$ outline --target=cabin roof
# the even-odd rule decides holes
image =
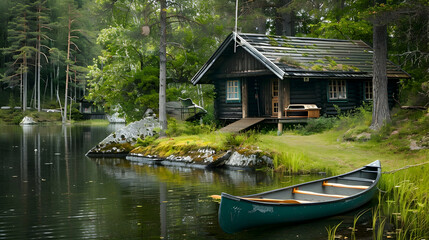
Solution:
[[[194,85],[206,76],[206,74],[216,61],[235,41],[238,47],[241,47],[265,66],[275,75],[281,79],[286,78],[300,78],[304,77],[317,78],[372,78],[372,73],[373,49],[361,40],[351,40],[323,39],[303,37],[277,36],[271,36],[260,34],[241,33],[237,34],[232,32],[224,41],[211,57],[195,75],[191,81]],[[390,78],[410,78],[410,76],[398,66],[389,61],[387,63],[387,76]]]

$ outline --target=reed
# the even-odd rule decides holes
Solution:
[[[334,226],[329,226],[325,228],[328,234],[328,240],[334,240],[336,239],[335,235],[336,237],[336,232],[338,228],[342,223],[341,221],[340,223]]]
[[[383,238],[384,228],[386,221],[386,217],[383,216],[381,211],[380,210],[380,205],[379,203],[372,211],[372,219],[373,239],[376,240],[382,240]],[[380,195],[379,198],[380,200]]]
[[[352,240],[356,240],[356,230],[357,232],[356,226],[357,222],[361,216],[362,216],[367,212],[372,209],[370,208],[365,210],[360,211],[356,216],[355,214],[353,221],[353,225],[352,229],[351,238]]]
[[[273,162],[274,168],[276,171],[289,174],[294,174],[303,173],[306,171],[311,172],[314,170],[308,168],[310,162],[311,162],[307,155],[303,153],[297,152],[283,152],[275,154],[274,154],[273,158]]]
[[[392,174],[385,174],[380,184],[380,188],[386,192],[380,196],[380,200],[379,207],[382,214],[388,218],[388,222],[392,223],[396,229],[396,239],[427,239],[429,236],[429,198],[428,194],[429,190],[429,166],[423,164],[423,166],[406,169]]]

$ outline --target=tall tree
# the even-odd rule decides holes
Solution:
[[[381,128],[383,124],[387,123],[391,121],[388,100],[388,93],[387,89],[388,85],[387,72],[387,23],[374,21],[373,34],[373,51],[374,49],[373,58],[373,110],[371,128],[377,130]]]
[[[41,67],[41,56],[43,55],[47,61],[47,57],[42,51],[42,42],[44,39],[48,39],[47,35],[46,35],[44,30],[48,28],[47,24],[49,20],[46,13],[47,9],[45,6],[46,2],[45,0],[36,0],[33,4],[35,11],[35,23],[37,27],[35,34],[36,34],[36,44],[35,67],[36,68],[35,75],[34,73],[37,86],[37,91],[34,92],[37,96],[37,109],[40,113],[41,109],[41,77],[40,73]]]
[[[378,0],[376,5],[370,11],[370,19],[373,24],[373,46],[374,50],[373,59],[373,107],[373,116],[370,128],[378,131],[384,124],[390,122],[391,120],[388,101],[388,85],[386,64],[387,62],[387,27],[389,23],[391,24],[396,22],[405,15],[414,14],[421,11],[426,12],[429,5],[428,1],[423,1],[397,2],[391,1],[390,4],[385,4],[385,0]]]
[[[65,20],[67,32],[67,40],[66,63],[66,74],[65,79],[64,102],[64,109],[62,119],[63,124],[67,122],[68,101],[69,97],[69,84],[71,76],[70,73],[70,69],[73,62],[71,59],[71,55],[72,47],[78,50],[78,46],[73,40],[79,38],[77,34],[81,30],[77,28],[77,24],[79,13],[75,5],[74,1],[66,1],[64,6],[66,10]]]
[[[19,85],[22,89],[20,91],[22,96],[21,100],[22,104],[22,110],[27,111],[27,103],[29,60],[36,50],[32,44],[34,41],[31,31],[31,11],[29,2],[25,0],[20,0],[15,2],[14,6],[11,10],[13,17],[9,23],[8,36],[9,47],[4,49],[4,53],[12,55],[12,61],[8,63],[8,71],[6,71],[4,80],[7,81],[10,86],[15,86]]]
[[[160,80],[159,87],[159,120],[162,131],[161,132],[162,135],[165,135],[165,130],[167,130],[167,122],[166,99],[166,75],[167,71],[166,67],[167,57],[166,48],[167,42],[166,38],[167,16],[167,5],[166,0],[160,0],[160,48],[159,52],[160,56],[160,67],[159,80]]]
[[[147,108],[160,109],[159,102],[160,85],[160,16],[160,1],[137,1],[123,0],[112,2],[107,0],[99,2],[101,6],[109,9],[114,17],[107,18],[110,27],[103,29],[97,41],[103,49],[102,55],[98,57],[90,69],[89,99],[103,105],[107,111],[114,109],[116,105],[120,105],[119,111],[126,114],[127,120],[139,120]],[[166,40],[165,97],[168,101],[177,100],[178,95],[182,94],[175,86],[189,82],[189,80],[224,38],[226,34],[219,15],[213,15],[213,1],[185,1],[166,2],[168,8],[166,18]],[[168,83],[179,83],[174,85]]]

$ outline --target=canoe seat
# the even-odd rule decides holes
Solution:
[[[362,189],[362,190],[370,188],[368,187],[370,186],[356,185],[350,185],[334,183],[328,183],[327,181],[323,181],[322,187],[323,186],[334,187],[343,188],[358,189]]]
[[[279,199],[261,198],[244,198],[243,196],[243,199],[253,201],[265,202],[276,203],[287,203],[291,204],[293,203],[298,204],[307,203],[311,203],[311,201],[302,200],[288,199]]]
[[[315,192],[308,191],[298,190],[298,188],[293,188],[293,189],[292,193],[297,194],[302,194],[318,196],[326,197],[337,198],[345,198],[349,196],[344,195],[328,194],[319,193]]]
[[[341,177],[337,179],[343,180],[358,181],[365,182],[369,182],[373,183],[375,181],[370,179],[365,178],[351,177]]]
[[[289,199],[280,199],[262,198],[257,198],[243,197],[239,197],[242,199],[246,200],[263,202],[278,203],[297,204],[308,203],[312,203],[312,201],[303,200]],[[215,200],[221,200],[221,195],[211,195],[210,197],[214,199]]]

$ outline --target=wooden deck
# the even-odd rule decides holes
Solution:
[[[252,126],[265,120],[265,118],[243,118],[224,127],[219,130],[221,132],[228,132],[237,133],[246,129]]]

